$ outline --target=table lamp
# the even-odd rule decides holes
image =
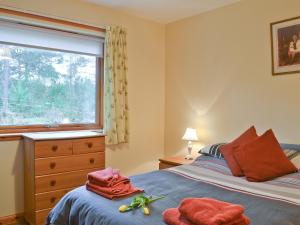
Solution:
[[[185,159],[193,160],[191,159],[193,159],[192,154],[191,156],[193,146],[192,141],[197,141],[198,139],[197,133],[196,129],[188,128],[187,128],[182,138],[184,140],[188,141],[188,153],[185,157]]]

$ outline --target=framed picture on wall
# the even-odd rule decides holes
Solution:
[[[272,71],[273,75],[279,75],[295,73],[300,73],[300,17],[295,17],[297,18],[293,18],[277,22],[271,23],[272,61]]]

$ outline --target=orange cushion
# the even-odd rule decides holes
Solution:
[[[234,157],[233,153],[238,147],[247,143],[253,140],[258,137],[254,126],[252,126],[236,139],[230,143],[227,144],[220,147],[220,150],[224,157],[231,171],[234,176],[243,176],[243,172],[239,165]]]
[[[269,130],[253,141],[242,146],[234,152],[234,156],[237,161],[239,165],[242,169],[248,181],[253,181],[258,182],[270,180],[290,173],[297,172],[297,168],[291,163],[285,155],[272,130]]]

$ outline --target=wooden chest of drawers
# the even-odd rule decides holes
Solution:
[[[25,219],[32,225],[43,225],[48,214],[58,201],[69,191],[85,183],[89,172],[105,168],[105,137],[100,135],[89,137],[80,137],[72,138],[72,136],[65,139],[55,139],[51,138],[41,139],[35,139],[30,136],[25,135],[24,139],[25,147],[24,181],[25,191]]]

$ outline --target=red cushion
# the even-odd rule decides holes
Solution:
[[[291,163],[285,155],[278,142],[272,130],[269,130],[253,141],[242,146],[234,152],[234,156],[238,163],[242,169],[248,181],[253,181],[258,182],[270,180],[290,173],[297,172],[297,168]]]
[[[243,172],[238,164],[235,159],[233,153],[238,147],[247,143],[253,140],[258,137],[254,126],[252,126],[236,139],[230,143],[227,144],[220,147],[220,150],[224,157],[231,171],[234,176],[242,176],[244,175]]]

